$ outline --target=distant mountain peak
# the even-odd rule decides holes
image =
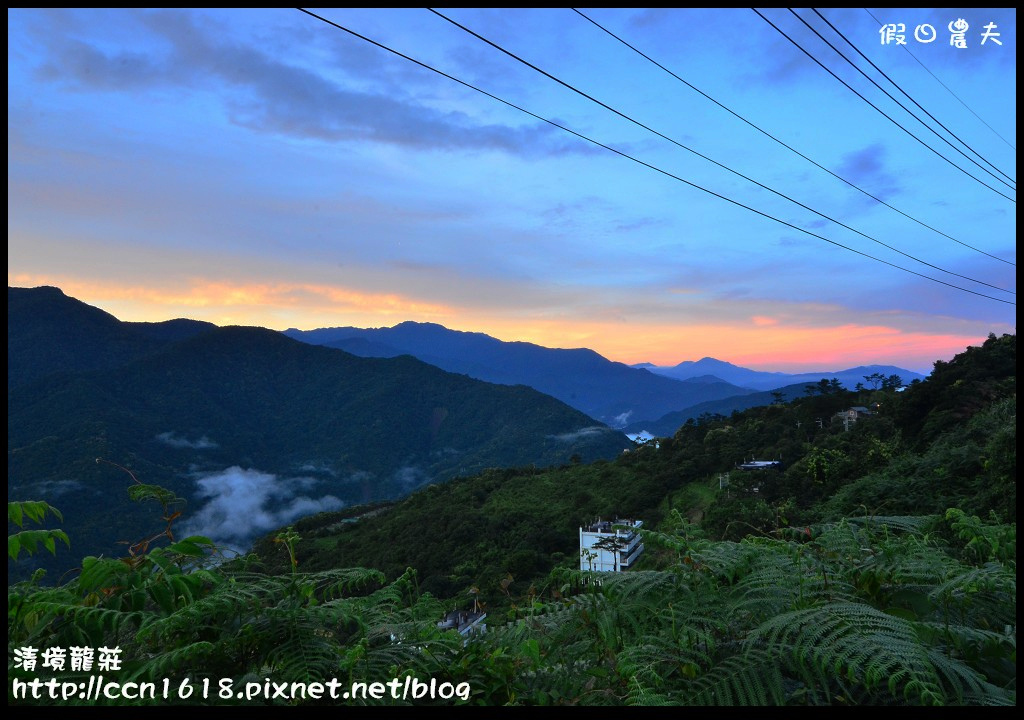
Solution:
[[[738,370],[745,369],[730,362],[717,359],[709,356],[706,356],[697,361],[685,361],[674,366],[680,368],[694,368],[703,369],[714,368],[718,369],[723,368],[734,369]]]
[[[836,377],[847,387],[851,389],[869,373],[880,372],[886,375],[897,374],[906,384],[915,379],[924,379],[919,373],[889,365],[879,365],[861,366],[840,370],[830,370],[794,373],[787,373],[775,371],[756,371],[710,357],[705,357],[698,361],[685,361],[674,366],[647,366],[648,371],[684,381],[701,376],[712,375],[726,382],[739,386],[761,391],[774,389],[797,383],[814,383],[823,378],[829,379]]]
[[[437,323],[422,321],[407,320],[398,323],[390,329],[417,327],[425,328],[444,329],[454,332],[459,332],[457,331],[451,330]]]

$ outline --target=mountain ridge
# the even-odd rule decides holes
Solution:
[[[301,343],[267,328],[185,324],[130,326],[51,289],[9,304],[8,482],[8,498],[57,497],[66,508],[65,525],[88,554],[109,553],[117,541],[135,541],[153,528],[128,502],[123,475],[110,464],[130,470],[140,483],[162,485],[190,502],[187,522],[211,527],[242,544],[231,524],[264,530],[261,518],[286,519],[296,513],[402,496],[414,488],[492,467],[545,466],[614,457],[633,444],[624,436],[583,413],[529,387],[495,385],[448,372],[408,356],[393,358],[362,358],[340,350]],[[31,362],[46,355],[60,359],[40,371]],[[95,323],[77,326],[83,314]],[[49,319],[33,327],[36,316]]]
[[[885,376],[898,375],[906,385],[915,380],[923,380],[926,376],[908,369],[892,365],[863,365],[836,371],[815,371],[795,373],[751,370],[728,362],[709,357],[705,357],[697,361],[684,361],[672,366],[660,366],[649,363],[641,363],[633,367],[642,367],[650,372],[678,379],[686,379],[696,376],[711,374],[728,382],[745,386],[760,391],[768,391],[803,382],[816,382],[822,378],[830,379],[837,378],[849,389],[854,389],[857,383],[865,380],[865,375],[879,373]]]
[[[409,354],[448,371],[499,384],[525,384],[554,397],[612,427],[621,427],[634,417],[657,418],[668,412],[700,402],[734,396],[753,391],[718,379],[689,382],[664,377],[609,360],[589,348],[549,348],[523,341],[502,341],[482,333],[451,330],[435,323],[406,321],[387,328],[364,329],[349,327],[325,328],[311,331],[287,330],[284,334],[299,340],[374,356]]]
[[[791,374],[754,371],[708,357],[696,362],[687,361],[668,369],[646,363],[631,366],[612,361],[587,348],[549,348],[522,341],[503,341],[483,333],[448,329],[440,324],[404,321],[393,326],[373,328],[335,327],[304,331],[290,328],[283,333],[301,341],[333,347],[368,357],[386,357],[408,354],[441,368],[491,382],[506,384],[526,384],[558,399],[613,427],[626,428],[645,421],[653,423],[672,413],[680,413],[691,407],[722,402],[723,406],[752,407],[756,402],[746,404],[735,399],[747,395],[763,398],[765,391],[837,377],[849,390],[873,371],[887,376],[897,374],[906,383],[925,376],[894,366],[863,366],[835,372]]]

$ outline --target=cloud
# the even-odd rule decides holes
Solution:
[[[414,466],[404,466],[396,471],[393,476],[394,482],[405,492],[409,492],[422,485],[430,479],[421,469]]]
[[[844,155],[841,163],[835,173],[841,177],[867,190],[877,197],[887,201],[901,190],[895,174],[887,172],[885,160],[886,148],[880,144],[876,143],[857,151]]]
[[[608,428],[601,426],[589,426],[581,429],[577,431],[555,435],[550,435],[547,437],[563,442],[574,442],[583,438],[591,438],[609,431]],[[620,418],[629,416],[631,411],[619,416]]]
[[[184,437],[180,437],[172,432],[164,432],[156,436],[157,440],[169,446],[177,448],[206,449],[216,448],[219,445],[204,435],[196,441],[191,441]]]
[[[315,473],[324,474],[332,477],[337,477],[337,472],[326,463],[313,461],[302,464],[299,468],[300,471],[308,473]]]
[[[76,79],[80,84],[96,90],[116,90],[120,91],[144,89],[161,79],[165,73],[162,67],[142,53],[126,52],[110,57],[84,42],[76,40],[67,40],[59,46],[59,52],[54,60],[43,65],[39,71],[39,78],[46,80],[55,80],[61,77]]]
[[[158,11],[139,16],[144,25],[163,40],[162,49],[108,49],[66,36],[45,36],[50,55],[39,68],[37,78],[63,83],[77,90],[131,92],[159,88],[181,88],[191,94],[206,87],[223,100],[230,123],[256,131],[330,142],[364,140],[419,149],[466,150],[491,150],[531,157],[593,150],[568,138],[551,125],[534,123],[518,127],[501,124],[484,123],[459,110],[445,110],[393,92],[391,77],[374,71],[367,76],[368,65],[360,54],[357,69],[362,87],[345,87],[345,80],[300,67],[301,57],[285,63],[269,54],[234,40],[208,23],[202,27],[183,11]],[[381,51],[378,64],[385,64],[385,54]]]
[[[296,494],[299,490],[310,490],[317,482],[310,478],[294,478],[280,479],[275,475],[233,465],[221,472],[204,474],[196,480],[198,497],[209,501],[183,524],[182,535],[196,534],[206,536],[221,544],[242,552],[259,535],[281,528],[297,518],[320,512],[340,509],[345,504],[332,494],[316,498]]]
[[[629,410],[614,417],[613,420],[615,426],[618,427],[625,426],[634,412],[633,410]]]

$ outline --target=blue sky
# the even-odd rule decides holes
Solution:
[[[809,8],[795,12],[988,173],[967,160],[862,77],[788,10],[761,10],[770,21],[909,132],[902,130],[833,77],[751,9],[457,9],[438,12],[565,83],[556,82],[426,9],[316,10],[318,15],[535,114],[530,115],[294,9],[8,9],[8,282],[15,286],[54,285],[125,320],[196,319],[270,327],[387,326],[410,319],[555,347],[589,347],[616,361],[669,364],[711,356],[756,369],[798,371],[887,362],[922,372],[993,333],[1015,333],[1016,13],[1013,9],[822,9],[821,14],[904,91],[971,148],[966,148],[908,101]],[[878,23],[905,23],[907,46],[882,45]],[[853,188],[752,128],[749,121],[860,189]],[[967,21],[966,48],[950,46],[950,22]],[[916,42],[913,28],[927,23],[938,31],[933,43]],[[534,116],[556,123],[617,151],[598,146]],[[988,23],[1002,45],[980,39]],[[939,155],[986,182],[986,188]]]

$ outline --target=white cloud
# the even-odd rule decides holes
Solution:
[[[183,524],[182,535],[199,534],[237,550],[243,550],[258,536],[284,526],[298,518],[319,512],[340,509],[345,503],[331,494],[316,498],[294,495],[297,491],[310,488],[316,482],[309,478],[294,478],[280,479],[275,475],[237,466],[233,466],[218,473],[205,474],[196,480],[198,497],[208,499],[207,503]]]
[[[217,443],[211,440],[205,435],[194,441],[190,441],[186,437],[180,436],[173,432],[167,432],[156,435],[156,439],[161,442],[172,447],[179,448],[204,449],[209,449],[218,447]]]
[[[601,426],[589,426],[581,429],[577,431],[555,435],[549,435],[548,437],[564,442],[572,442],[584,438],[590,438],[608,432],[608,428]]]

